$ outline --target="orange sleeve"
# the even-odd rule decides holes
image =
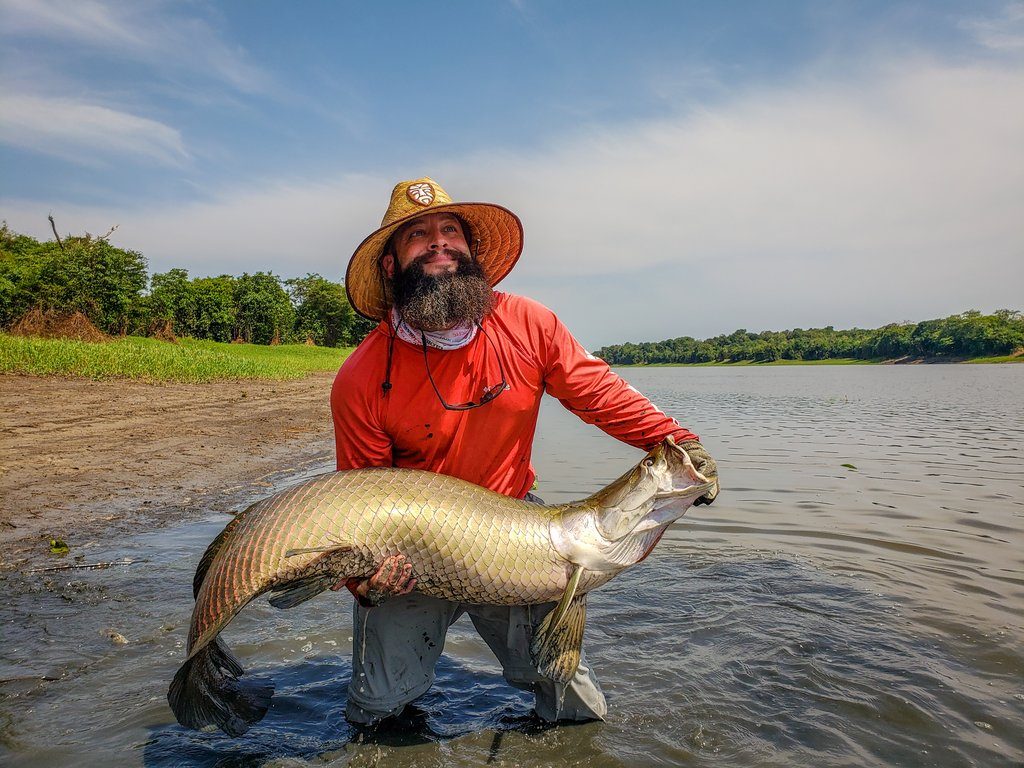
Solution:
[[[550,310],[536,305],[542,311],[540,316],[546,339],[545,390],[583,420],[598,427],[616,439],[645,451],[650,450],[670,435],[678,442],[700,439],[659,409],[646,397],[611,370],[607,363],[589,354]]]
[[[380,398],[372,398],[373,387],[357,375],[358,365],[343,365],[336,377],[332,388],[330,401],[335,435],[337,470],[343,470],[377,466],[392,466],[392,440],[380,425]]]

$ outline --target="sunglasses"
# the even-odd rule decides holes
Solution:
[[[425,335],[421,332],[421,339],[423,355],[428,378],[440,402],[445,409],[451,411],[465,411],[484,406],[495,399],[508,388],[502,364],[501,357],[481,324],[477,323],[477,327],[484,337],[490,347],[494,352],[497,359],[501,379],[500,383],[492,387],[485,387],[483,394],[478,402],[471,401],[459,404],[449,404],[441,394],[434,380],[430,370],[427,352],[427,343]]]

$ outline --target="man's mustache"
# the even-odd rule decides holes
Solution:
[[[414,258],[406,269],[414,265],[422,265],[428,262],[440,253],[461,262],[470,260],[469,254],[453,248],[446,248],[439,251],[429,251]]]

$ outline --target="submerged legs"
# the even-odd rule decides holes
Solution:
[[[546,721],[603,719],[607,709],[604,695],[584,655],[574,677],[564,685],[540,676],[530,656],[529,644],[535,630],[554,603],[537,606],[498,606],[462,605],[416,593],[391,599],[374,609],[354,605],[353,662],[346,717],[355,724],[370,725],[401,712],[405,705],[424,694],[434,682],[434,668],[443,648],[448,627],[464,612],[468,612],[477,630],[501,663],[505,679],[515,687],[535,692],[537,714]]]

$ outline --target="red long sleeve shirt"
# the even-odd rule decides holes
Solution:
[[[495,292],[496,306],[482,323],[484,331],[465,347],[454,350],[427,349],[429,367],[440,393],[449,404],[478,402],[486,389],[500,383],[503,371],[508,389],[484,406],[465,411],[445,410],[428,380],[422,347],[395,338],[389,392],[383,395],[390,331],[386,320],[370,333],[340,368],[332,388],[331,401],[339,470],[376,466],[392,466],[427,470],[458,477],[510,496],[524,498],[536,476],[531,464],[531,453],[542,394],[549,393],[582,419],[620,440],[647,451],[671,434],[677,442],[698,439],[608,368],[608,364],[586,352],[549,308],[524,297]]]

